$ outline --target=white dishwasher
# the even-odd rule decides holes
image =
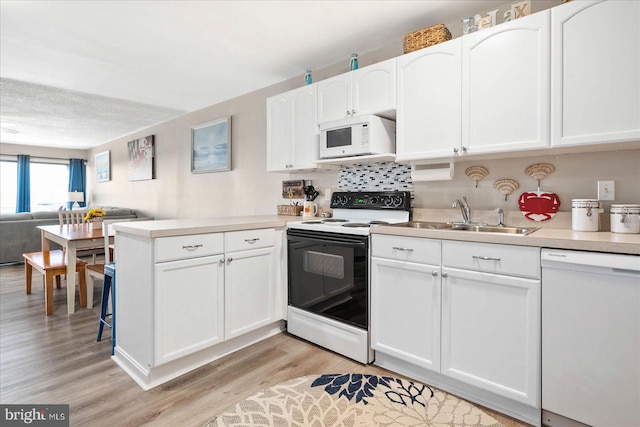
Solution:
[[[593,426],[621,427],[640,426],[640,256],[562,250],[542,249],[542,394],[543,424],[555,427],[577,425],[574,421]]]

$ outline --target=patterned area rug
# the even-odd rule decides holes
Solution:
[[[342,426],[354,427],[399,426],[502,426],[499,422],[472,404],[439,390],[420,383],[390,377],[361,374],[331,374],[299,377],[262,391],[239,402],[206,424],[205,427],[274,426],[280,427],[309,426],[315,427]]]

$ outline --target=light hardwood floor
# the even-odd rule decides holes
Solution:
[[[98,322],[100,291],[96,285],[93,310],[76,306],[76,314],[67,315],[65,282],[61,289],[54,289],[54,312],[50,317],[44,314],[44,297],[40,274],[34,274],[32,295],[25,295],[24,266],[0,266],[0,404],[70,404],[70,426],[200,426],[242,398],[286,380],[304,375],[339,372],[381,374],[399,376],[372,365],[363,365],[286,334],[280,334],[218,360],[146,392],[139,388],[110,358],[110,332],[106,327],[102,342],[96,342]],[[486,410],[508,427],[527,425]]]

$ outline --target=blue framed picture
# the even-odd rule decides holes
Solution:
[[[220,172],[231,170],[231,116],[223,118],[191,128],[191,146],[192,150],[191,163],[191,173],[198,173]]]
[[[95,155],[95,166],[96,170],[97,182],[106,182],[110,180],[110,151],[105,151]]]

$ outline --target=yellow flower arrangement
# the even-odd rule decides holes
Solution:
[[[106,215],[106,211],[104,209],[98,208],[94,208],[89,210],[84,218],[85,221],[89,221],[95,218],[100,218]]]

